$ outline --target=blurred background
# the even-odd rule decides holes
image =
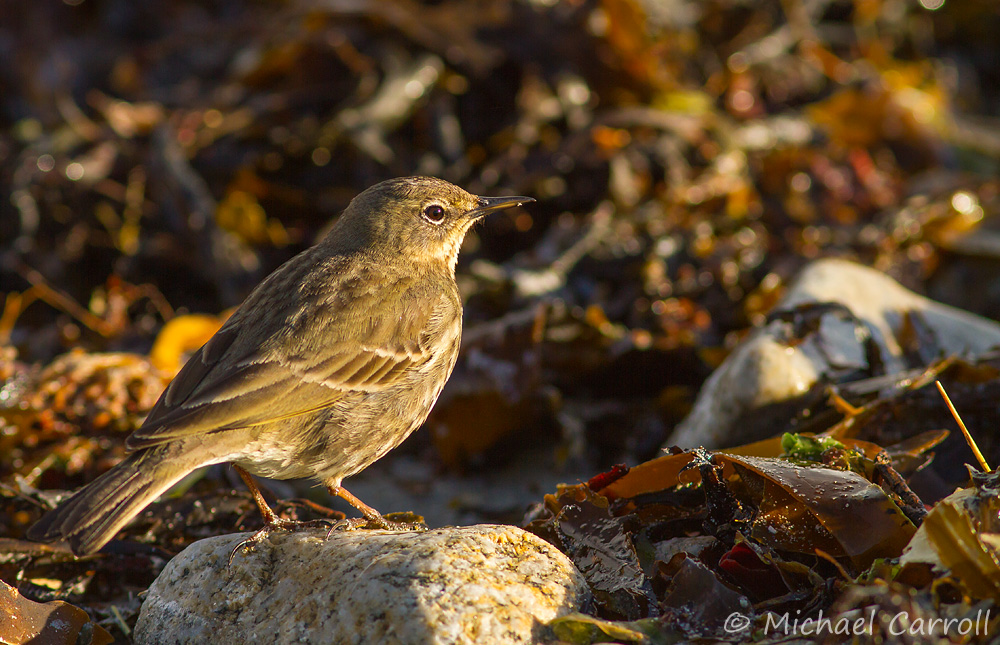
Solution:
[[[811,259],[836,256],[858,260],[933,298],[1000,319],[1000,184],[996,177],[1000,158],[1000,6],[991,0],[566,0],[315,0],[305,1],[71,0],[44,2],[1,1],[0,9],[0,379],[0,481],[21,491],[73,490],[121,458],[123,443],[179,367],[266,274],[317,240],[354,195],[383,178],[414,174],[437,175],[481,195],[533,195],[538,202],[491,217],[467,238],[458,277],[466,304],[465,340],[460,363],[426,427],[347,487],[381,511],[413,510],[435,525],[489,520],[514,521],[556,483],[581,481],[620,462],[634,464],[656,456],[710,372],[780,296],[789,279]],[[38,513],[10,506],[0,514],[1,533],[19,537]],[[220,465],[192,491],[235,487],[232,473]],[[326,494],[271,482],[276,496]]]

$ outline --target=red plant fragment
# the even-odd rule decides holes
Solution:
[[[744,542],[737,544],[720,558],[719,567],[744,589],[757,599],[772,598],[782,595],[788,590],[777,568],[761,560]]]
[[[599,491],[622,477],[628,473],[630,468],[624,464],[617,464],[608,471],[596,475],[588,480],[587,485],[592,491]]]

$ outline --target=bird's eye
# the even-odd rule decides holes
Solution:
[[[443,207],[437,204],[433,204],[424,208],[422,215],[424,219],[433,224],[437,225],[442,223],[445,218],[445,211]]]

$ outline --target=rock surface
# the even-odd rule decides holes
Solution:
[[[751,333],[724,361],[705,383],[689,416],[679,425],[664,446],[720,448],[745,443],[781,432],[781,414],[774,414],[775,427],[766,427],[768,416],[759,411],[776,407],[808,392],[822,378],[836,383],[839,375],[854,369],[862,372],[869,368],[863,336],[867,334],[877,347],[886,373],[896,373],[907,367],[899,338],[908,318],[919,323],[919,328],[930,333],[932,342],[923,344],[920,351],[930,357],[982,352],[1000,345],[1000,324],[913,293],[879,271],[844,260],[823,259],[806,266],[775,310],[790,311],[811,305],[836,305],[818,317],[814,329],[803,334],[791,332],[788,320],[776,319]]]
[[[228,567],[229,552],[248,534],[222,536],[199,541],[175,556],[150,588],[135,631],[136,644],[251,642],[286,643],[535,643],[544,633],[543,623],[578,609],[588,593],[585,582],[568,558],[546,542],[515,527],[482,525],[417,532],[358,531],[333,533],[328,540],[322,530],[275,534],[248,553],[238,553]]]

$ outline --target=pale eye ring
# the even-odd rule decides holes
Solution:
[[[422,217],[429,222],[436,225],[440,225],[445,220],[445,210],[440,204],[432,204],[425,207],[422,212]]]

